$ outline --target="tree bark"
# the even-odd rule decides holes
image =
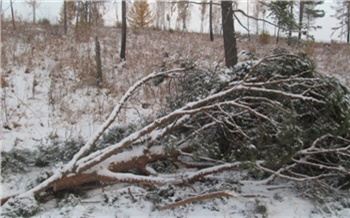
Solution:
[[[300,1],[299,14],[299,29],[298,36],[298,40],[301,40],[302,29],[303,21],[304,5],[304,2],[302,1]]]
[[[347,43],[350,44],[350,1],[345,2],[347,3]]]
[[[293,3],[294,5],[294,1],[292,0],[290,2],[290,13],[293,14],[294,7]],[[292,30],[291,28],[288,34],[289,38],[293,37],[292,36]]]
[[[95,49],[96,69],[97,85],[97,87],[102,88],[103,77],[102,72],[101,55],[100,48],[100,44],[97,36],[96,35],[95,42]]]
[[[230,1],[223,1],[221,2],[222,14],[223,37],[224,42],[225,58],[225,64],[228,68],[232,67],[236,64],[238,60],[237,55],[236,41],[234,29],[233,15],[232,2]]]
[[[64,10],[64,33],[67,34],[67,4],[66,0],[64,0],[64,6],[63,4]]]
[[[250,20],[249,19],[251,18],[247,17],[247,22],[248,36],[248,40],[250,41],[251,40],[250,31]],[[247,1],[247,13],[249,16],[249,1]]]
[[[126,46],[126,31],[127,27],[126,18],[126,1],[124,0],[122,2],[122,29],[121,44],[120,59],[122,60],[126,60],[125,54]]]
[[[213,33],[212,22],[212,2],[213,4],[212,0],[210,1],[209,10],[209,24],[210,40],[213,41],[214,41]]]
[[[36,0],[31,0],[27,3],[32,7],[33,19],[33,24],[37,23],[36,22],[36,9],[39,5],[39,2]]]
[[[10,0],[10,4],[11,10],[12,21],[13,29],[16,30],[15,22],[14,15],[13,4],[13,0]]]
[[[92,11],[93,3],[91,0],[87,2],[88,6],[87,4],[88,9],[87,7],[88,13],[88,26],[90,30],[93,20],[92,15],[93,17],[92,13],[93,15]]]
[[[76,12],[75,26],[76,38],[80,37],[79,36],[78,29],[79,24],[80,10],[80,2],[78,2],[76,6],[76,10],[75,14]]]
[[[37,23],[36,22],[36,10],[34,4],[32,9],[33,11],[33,24]]]

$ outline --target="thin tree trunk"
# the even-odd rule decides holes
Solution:
[[[213,31],[212,24],[212,2],[213,4],[212,0],[210,1],[209,10],[209,24],[210,40],[213,41],[214,41]]]
[[[96,72],[97,82],[97,86],[100,88],[102,88],[103,77],[102,72],[101,55],[100,48],[100,44],[97,36],[96,35],[95,42],[95,51],[96,67]]]
[[[12,21],[13,29],[16,30],[15,21],[14,15],[13,4],[13,0],[10,0],[10,4],[11,10]]]
[[[33,13],[33,24],[37,23],[36,22],[36,11],[34,3],[32,7]]]
[[[233,15],[232,2],[228,1],[221,1],[222,16],[223,36],[224,43],[225,57],[225,64],[227,68],[233,67],[236,63],[237,65],[237,54],[236,41],[234,29]]]
[[[89,28],[91,28],[92,20],[92,1],[91,0],[87,2],[88,6],[87,4],[88,10],[88,24]]]
[[[64,33],[67,34],[67,2],[68,1],[64,0],[64,6],[63,4],[64,10]]]
[[[304,5],[304,2],[302,1],[300,1],[299,16],[299,29],[298,36],[298,40],[301,40],[302,29],[303,21]]]
[[[248,40],[250,41],[251,40],[250,33],[250,20],[249,19],[251,18],[247,17],[247,21],[248,35]],[[249,1],[247,1],[247,13],[249,16]]]
[[[290,3],[290,13],[293,14],[294,7],[293,4],[294,3],[293,0],[291,0]],[[290,29],[289,32],[289,38],[293,37],[292,36],[292,29]]]
[[[347,43],[350,44],[350,1],[348,1],[347,4]]]
[[[121,45],[120,58],[121,60],[125,60],[126,59],[125,55],[126,45],[126,31],[127,27],[126,18],[126,1],[124,0],[122,2],[122,28]]]
[[[116,25],[117,27],[119,22],[118,13],[118,3],[115,3],[116,17],[116,22],[117,20]]]
[[[80,2],[78,2],[76,6],[77,7],[76,11],[76,15],[75,30],[76,38],[80,37],[79,36],[79,31],[78,33],[79,28],[78,30],[79,26],[78,28],[79,24],[80,10]]]

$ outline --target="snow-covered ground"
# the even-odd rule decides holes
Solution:
[[[52,36],[40,28],[27,34],[6,32],[2,42],[2,87],[1,92],[2,122],[1,139],[2,151],[9,151],[14,148],[23,149],[34,149],[40,145],[47,145],[57,141],[66,141],[73,139],[87,140],[105,120],[123,93],[134,81],[158,68],[164,63],[176,66],[176,60],[182,59],[196,62],[206,67],[215,67],[222,58],[221,46],[210,44],[206,36],[194,35],[187,36],[177,33],[168,33],[169,41],[158,31],[132,34],[129,39],[129,60],[125,63],[118,63],[118,42],[115,30],[105,30],[111,35],[102,35],[101,40],[106,85],[101,90],[89,84],[89,68],[93,60],[94,44],[93,40],[76,44],[75,40],[66,36]],[[54,199],[42,205],[42,210],[34,217],[278,217],[350,217],[350,209],[341,209],[324,214],[315,209],[315,203],[305,198],[290,184],[271,186],[258,183],[242,184],[238,187],[240,191],[237,197],[223,197],[198,202],[168,210],[158,210],[155,206],[162,206],[162,199],[158,205],[153,204],[155,196],[149,196],[148,187],[119,184],[90,191],[79,197],[74,196],[61,200]],[[161,102],[156,101],[154,95],[163,95],[161,88],[152,87],[152,91],[142,90],[136,98],[132,99],[114,125],[139,122],[141,118],[154,116]],[[338,72],[337,76],[349,84],[349,67],[340,60],[347,61],[350,56],[341,57],[337,51],[329,51],[329,55],[336,55],[337,63],[324,63],[327,57],[323,47],[316,47],[315,55],[322,72],[337,66],[331,73]],[[42,169],[37,168],[27,174],[11,175],[2,179],[2,197],[24,190]],[[230,173],[223,173],[216,176],[223,177],[221,184],[198,183],[182,188],[177,188],[171,197],[181,199],[185,195],[191,195],[191,190],[197,193],[210,189],[222,191],[232,184],[223,182],[230,179]],[[222,44],[221,40],[217,39],[217,43]],[[346,49],[343,54],[350,54]],[[107,203],[104,196],[109,196]]]

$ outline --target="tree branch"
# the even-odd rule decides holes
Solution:
[[[195,202],[202,201],[214,198],[223,197],[233,197],[237,198],[239,197],[235,192],[231,191],[222,191],[218,192],[215,192],[207,194],[205,194],[197,196],[173,203],[163,206],[158,206],[157,208],[160,210],[165,210],[170,209],[176,207],[183,206],[183,205]]]

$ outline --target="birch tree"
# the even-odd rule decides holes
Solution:
[[[201,6],[201,27],[200,32],[203,33],[203,28],[205,16],[207,12],[207,0],[202,0],[201,3],[202,3]]]
[[[156,1],[156,12],[155,17],[156,23],[156,27],[159,29],[165,30],[166,22],[166,6],[167,2],[161,1]]]
[[[176,3],[176,5],[178,13],[177,19],[177,23],[179,26],[181,22],[182,30],[183,31],[187,31],[187,26],[190,19],[191,14],[190,13],[190,3],[189,5],[188,0],[184,1],[180,1]]]

